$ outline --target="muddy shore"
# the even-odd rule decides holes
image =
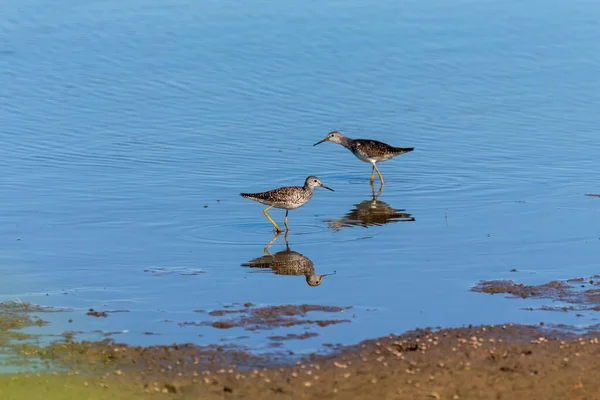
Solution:
[[[224,399],[358,399],[373,398],[396,399],[599,399],[600,334],[592,330],[585,333],[554,329],[547,325],[529,326],[508,324],[503,325],[467,327],[435,330],[423,329],[364,341],[354,346],[332,347],[332,354],[294,358],[285,352],[270,356],[257,356],[237,346],[198,346],[190,344],[143,347],[129,346],[109,340],[98,342],[65,341],[40,348],[30,343],[10,344],[11,349],[22,358],[42,362],[68,372],[47,372],[0,375],[0,399],[7,399]],[[532,296],[572,304],[568,309],[597,311],[597,277],[527,286],[509,281],[486,281],[474,286],[473,291],[523,298]],[[228,319],[223,323],[255,329],[268,329],[268,324],[326,326],[331,323],[348,323],[341,314],[333,319],[319,320],[312,316],[314,312],[344,313],[345,307],[297,306],[281,306],[254,309],[250,302],[243,306],[210,312],[213,316]],[[6,321],[0,328],[6,340],[15,339],[14,328],[43,324],[31,314],[42,308],[16,304],[3,306]],[[219,324],[213,328],[224,329]]]
[[[555,399],[597,399],[600,392],[597,368],[600,360],[600,339],[594,335],[574,337],[536,327],[510,325],[434,330],[422,330],[365,341],[358,345],[338,350],[334,355],[309,357],[293,364],[276,367],[247,369],[234,363],[244,361],[236,351],[177,346],[138,348],[106,343],[92,348],[72,347],[72,352],[96,361],[95,368],[72,362],[72,372],[56,374],[23,374],[0,376],[1,399],[122,399],[154,398],[159,399],[211,399],[234,398],[259,399],[361,399],[369,397],[392,399],[510,399],[534,398]],[[192,361],[212,359],[217,361],[211,365]],[[192,360],[190,365],[181,360]]]

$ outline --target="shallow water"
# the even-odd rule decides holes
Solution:
[[[323,343],[353,343],[365,338],[424,326],[546,321],[579,324],[591,323],[597,316],[520,310],[540,302],[519,302],[468,292],[481,279],[512,279],[531,284],[598,273],[600,201],[583,193],[598,192],[600,80],[597,70],[600,5],[592,1],[456,2],[333,1],[276,3],[227,1],[169,2],[112,1],[84,4],[68,1],[55,4],[33,0],[5,3],[0,24],[0,243],[0,298],[70,308],[74,312],[56,314],[43,332],[84,331],[121,332],[116,340],[139,344],[190,342],[203,344],[249,332],[177,324],[207,318],[193,310],[213,310],[235,302],[262,305],[310,303],[351,306],[352,323],[313,329],[320,337],[286,345],[298,351],[315,351]],[[239,192],[267,190],[281,185],[299,185],[312,173],[336,191],[318,190],[309,204],[290,213],[289,247],[311,261],[317,274],[334,273],[316,287],[307,286],[305,276],[278,276],[241,265],[259,257],[273,236],[271,224],[262,216],[262,206],[239,197]],[[371,208],[370,167],[332,143],[311,146],[335,128],[352,137],[372,138],[417,150],[380,165],[386,184],[375,208],[399,213],[392,222],[358,227],[348,215],[358,207],[366,213]],[[87,309],[130,311],[101,318],[85,316]],[[265,349],[264,332],[238,342]],[[273,254],[286,248],[283,234],[270,249]],[[281,224],[284,212],[271,210],[272,217]]]

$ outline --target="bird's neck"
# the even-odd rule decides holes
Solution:
[[[310,193],[314,192],[314,187],[309,185],[309,184],[307,181],[304,185],[303,189],[306,191],[310,192]]]
[[[341,135],[339,144],[345,147],[346,148],[350,149],[352,144],[353,140],[347,137]]]

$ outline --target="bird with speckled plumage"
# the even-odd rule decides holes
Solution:
[[[277,188],[269,191],[256,193],[240,193],[241,196],[247,199],[253,200],[269,206],[263,212],[266,217],[274,226],[277,232],[283,232],[280,228],[267,213],[271,208],[278,208],[286,210],[284,221],[286,232],[289,228],[287,221],[289,210],[296,209],[307,203],[313,196],[315,187],[319,186],[334,192],[334,190],[324,185],[317,176],[312,176],[307,177],[303,186],[290,186]]]
[[[350,150],[359,160],[372,164],[372,174],[369,181],[373,184],[375,171],[376,171],[383,187],[384,182],[381,174],[375,163],[386,161],[399,155],[413,151],[414,147],[409,148],[395,147],[376,140],[364,139],[353,139],[346,137],[337,131],[332,131],[322,140],[312,146],[328,141],[339,144]]]

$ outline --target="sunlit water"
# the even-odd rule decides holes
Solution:
[[[353,343],[365,338],[427,326],[454,326],[471,323],[538,322],[591,323],[597,316],[520,310],[548,302],[507,300],[468,291],[480,279],[509,279],[533,284],[597,273],[600,250],[600,200],[583,194],[600,190],[600,84],[598,48],[600,5],[593,1],[364,1],[278,2],[206,1],[118,1],[90,2],[4,1],[0,20],[0,298],[69,308],[74,311],[47,317],[53,322],[42,331],[122,332],[116,340],[139,344],[186,342],[205,344],[249,332],[177,324],[207,319],[196,309],[211,310],[236,302],[263,305],[310,303],[354,307],[342,316],[352,318],[352,323],[313,329],[319,337],[287,345],[298,351],[319,350],[322,343]],[[317,274],[328,274],[317,287],[307,285],[305,276],[277,275],[243,265],[260,256],[274,234],[259,204],[241,198],[238,192],[261,191],[284,185],[299,185],[312,173],[336,191],[318,190],[309,204],[290,213],[289,248],[310,260]],[[373,138],[417,150],[380,165],[386,184],[375,204],[369,184],[370,167],[333,143],[311,146],[334,128],[351,137]],[[267,350],[264,331],[238,343]],[[84,315],[87,310],[129,310],[100,319]],[[269,250],[273,254],[286,249],[282,234]],[[284,211],[271,210],[272,217],[282,225]],[[378,224],[359,224],[361,214]],[[302,327],[275,332],[304,332]]]

